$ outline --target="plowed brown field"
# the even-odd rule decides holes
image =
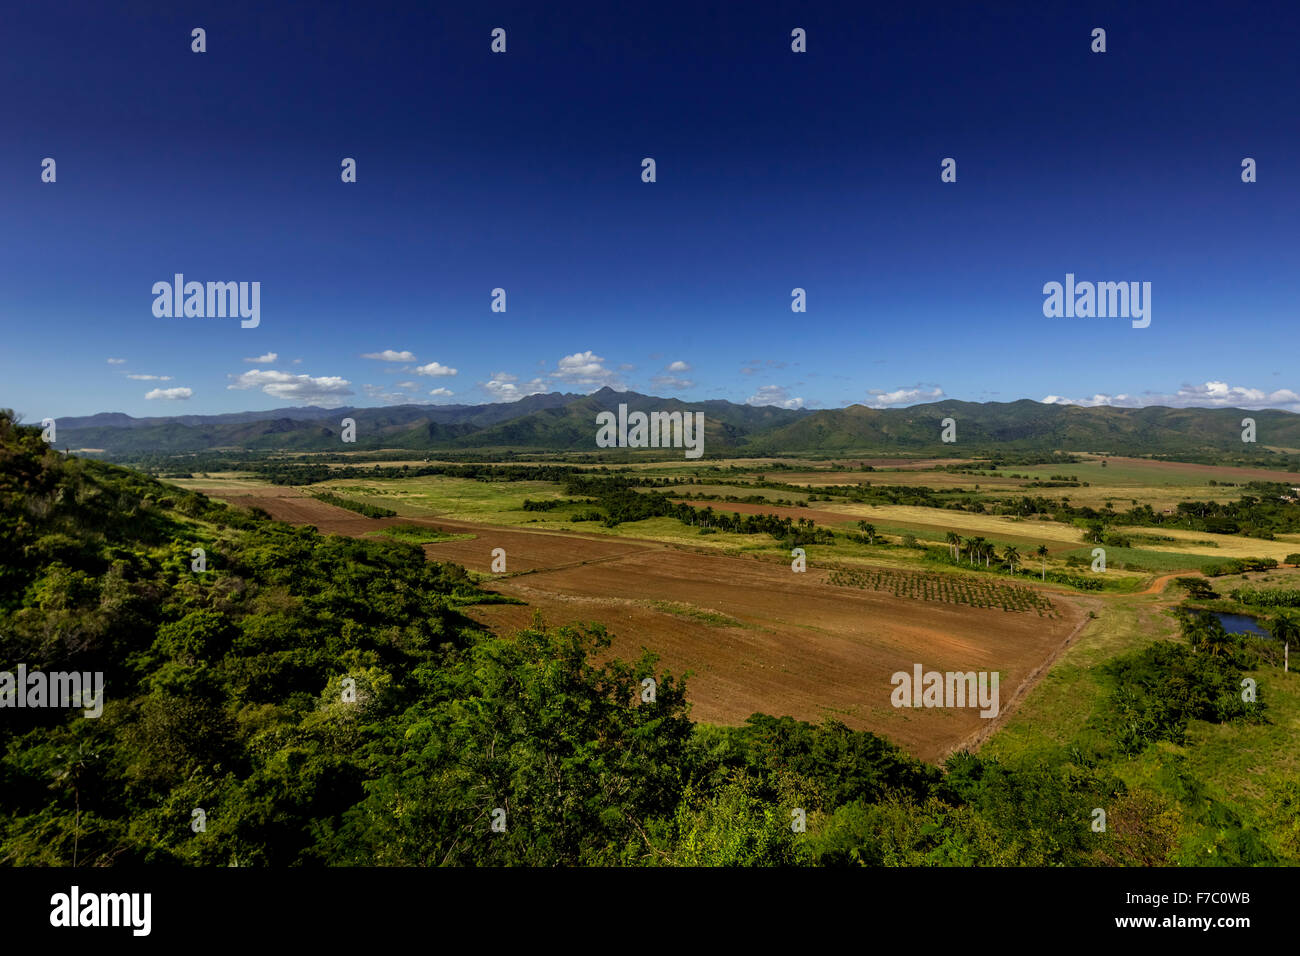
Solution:
[[[526,531],[458,521],[364,518],[282,487],[230,495],[213,488],[200,489],[240,505],[260,507],[281,520],[314,525],[323,532],[358,535],[393,524],[418,524],[477,535],[474,539],[426,544],[431,559],[454,561],[487,572],[493,547],[506,548],[508,573],[490,586],[527,602],[527,606],[483,605],[468,610],[480,622],[502,632],[528,625],[537,610],[551,624],[596,620],[614,635],[614,653],[632,659],[645,647],[660,655],[660,667],[676,674],[691,671],[688,690],[694,720],[736,724],[756,711],[814,721],[833,716],[852,727],[879,732],[922,758],[934,760],[990,726],[974,709],[892,708],[890,675],[921,663],[926,671],[1000,671],[1002,713],[1080,627],[1086,612],[1074,598],[1051,592],[1060,618],[900,598],[887,593],[829,585],[827,571],[815,567],[796,575],[788,564],[696,552],[649,541],[576,533]],[[738,624],[723,627],[691,615],[690,611],[723,615]],[[677,611],[654,605],[668,601]]]

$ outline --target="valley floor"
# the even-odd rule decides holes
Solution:
[[[806,573],[794,573],[788,563],[624,536],[511,528],[446,518],[367,518],[307,496],[288,486],[197,488],[236,505],[261,507],[279,520],[316,526],[322,532],[361,536],[395,525],[420,525],[474,537],[424,544],[430,559],[457,562],[472,571],[490,574],[493,548],[505,549],[508,570],[489,585],[527,605],[480,605],[468,610],[478,621],[500,632],[526,626],[539,611],[548,623],[599,621],[616,637],[612,653],[631,660],[645,647],[659,655],[662,668],[677,675],[687,673],[693,719],[715,723],[739,723],[757,711],[816,721],[831,716],[852,727],[878,732],[920,757],[934,762],[958,747],[974,745],[1004,721],[1051,662],[1083,629],[1100,600],[1046,587],[1052,615],[894,596],[892,592],[831,585],[829,571],[811,564]],[[926,671],[1000,671],[1000,717],[985,720],[975,708],[896,708],[891,705],[892,675],[920,663]]]

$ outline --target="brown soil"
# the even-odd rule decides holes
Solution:
[[[482,605],[467,612],[493,630],[508,631],[528,625],[538,610],[549,624],[592,621],[604,624],[614,637],[613,652],[625,659],[638,657],[643,646],[660,655],[659,668],[679,675],[689,671],[688,693],[694,720],[734,725],[757,711],[815,721],[831,716],[854,728],[877,731],[923,759],[936,760],[965,742],[980,741],[993,721],[980,718],[977,709],[893,708],[891,674],[921,664],[926,671],[1000,671],[1003,716],[1083,623],[1085,611],[1074,598],[1052,593],[1060,618],[898,598],[891,594],[829,585],[825,569],[794,573],[788,564],[692,551],[655,542],[572,533],[510,529],[444,519],[369,519],[284,488],[224,496],[234,504],[259,506],[280,520],[313,525],[323,532],[359,535],[393,524],[420,524],[477,537],[424,545],[431,559],[458,561],[473,570],[488,571],[493,547],[506,548],[508,575],[489,583],[492,588],[526,601],[528,605]],[[739,626],[716,626],[682,611],[681,606],[734,619]],[[799,516],[818,517],[812,509],[786,509]],[[655,602],[669,602],[679,610],[656,608]],[[828,512],[826,522],[846,519]]]

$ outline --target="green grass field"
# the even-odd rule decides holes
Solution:
[[[481,482],[470,479],[439,476],[400,479],[335,480],[312,486],[312,490],[323,489],[395,510],[401,515],[412,517],[436,517],[508,525],[523,524],[543,513],[525,512],[522,501],[563,497],[560,486],[552,482],[532,481],[508,482]]]
[[[1258,827],[1268,843],[1277,828],[1277,810],[1282,788],[1300,778],[1300,755],[1294,744],[1300,737],[1300,674],[1264,666],[1247,674],[1257,681],[1269,721],[1261,724],[1190,722],[1184,745],[1163,743],[1133,757],[1115,760],[1107,766],[1129,787],[1144,787],[1172,802],[1190,806],[1190,842],[1211,864],[1217,837],[1212,814],[1199,820],[1194,809],[1210,800],[1231,806],[1246,826]],[[1031,764],[1063,748],[1103,744],[1086,725],[1111,688],[1097,667],[1161,639],[1183,643],[1173,618],[1162,609],[1168,604],[1148,595],[1109,601],[1103,613],[1090,623],[1005,723],[982,748],[981,754],[1014,766]]]
[[[440,531],[440,530],[418,525],[395,525],[371,532],[366,536],[384,536],[408,543],[420,544],[456,540],[463,540],[474,539],[474,535],[465,533],[459,534]]]
[[[1104,546],[1108,570],[1135,570],[1160,574],[1186,570],[1191,571],[1200,570],[1203,565],[1222,562],[1224,558],[1212,555],[1180,552],[1168,552],[1145,549]],[[1085,546],[1060,556],[1066,558],[1074,557],[1083,561],[1085,569],[1091,566],[1093,559],[1092,552],[1095,546]]]

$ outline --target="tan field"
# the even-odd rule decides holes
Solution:
[[[685,502],[699,508],[712,507],[714,511],[747,514],[767,513],[795,519],[802,517],[831,528],[852,528],[860,520],[915,530],[918,537],[943,544],[947,531],[953,531],[968,537],[978,534],[1021,545],[1043,543],[1057,551],[1083,547],[1079,529],[1053,522],[1002,516],[984,515],[961,511],[897,505],[876,506],[856,503],[818,502],[819,507],[790,507],[714,501]],[[1058,547],[1068,544],[1069,548]]]
[[[1126,527],[1119,531],[1171,537],[1182,543],[1162,542],[1158,544],[1142,545],[1143,548],[1173,552],[1184,551],[1209,554],[1227,559],[1253,557],[1276,558],[1281,564],[1288,554],[1300,552],[1300,535],[1279,535],[1274,541],[1226,535],[1210,535],[1206,533],[1181,529]],[[1217,546],[1210,550],[1194,542],[1213,540]]]

